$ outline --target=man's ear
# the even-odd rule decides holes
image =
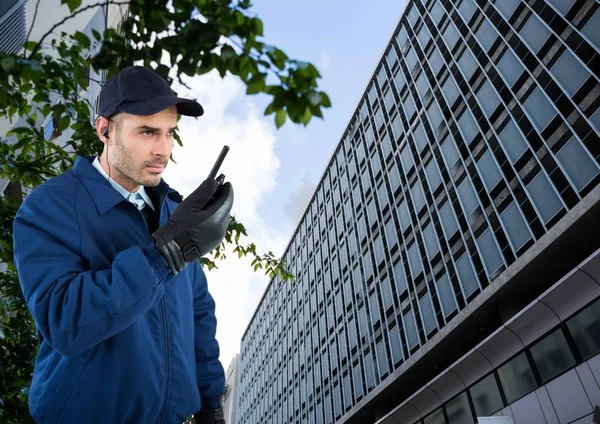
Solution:
[[[103,117],[98,117],[95,122],[96,130],[98,136],[101,141],[105,144],[109,142],[109,122],[107,118]]]

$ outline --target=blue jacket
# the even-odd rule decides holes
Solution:
[[[15,261],[25,299],[36,323],[40,345],[29,395],[30,412],[37,423],[58,423],[149,424],[159,423],[178,424],[200,409],[216,409],[224,389],[224,371],[219,359],[214,301],[208,291],[206,278],[198,262],[191,264],[175,277],[152,241],[142,213],[114,189],[91,164],[93,157],[78,157],[73,168],[35,188],[25,199],[14,220],[14,243]],[[164,224],[181,200],[181,196],[163,181],[158,187],[146,190],[160,210],[160,225]]]

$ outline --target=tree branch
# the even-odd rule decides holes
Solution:
[[[106,6],[111,4],[116,5],[121,5],[130,4],[132,0],[122,2],[111,0],[106,0],[99,3],[92,4],[77,10],[72,14],[66,17],[52,27],[42,36],[36,45],[33,49],[29,57],[30,58],[35,54],[45,39],[47,37],[57,28],[63,24],[67,21],[73,18],[77,15],[87,10],[101,6]]]
[[[32,21],[31,26],[26,39],[26,44],[29,40],[35,24],[38,12],[38,10],[41,0],[37,0],[37,1],[34,14]]]

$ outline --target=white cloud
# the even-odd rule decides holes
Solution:
[[[193,91],[188,92],[180,87],[174,87],[180,96],[196,98],[204,107],[206,113],[198,119],[183,117],[179,124],[183,147],[175,146],[173,156],[177,164],[170,163],[164,174],[165,180],[186,197],[206,178],[223,146],[229,146],[230,150],[220,170],[233,185],[235,198],[232,214],[246,226],[249,237],[242,239],[244,244],[255,242],[261,254],[270,250],[281,256],[291,233],[284,234],[274,230],[257,213],[258,204],[274,189],[280,163],[274,151],[276,129],[269,118],[256,108],[245,92],[245,86],[235,77],[222,78],[215,72],[186,81]],[[217,335],[221,348],[221,361],[226,369],[235,354],[239,352],[241,338],[269,280],[262,271],[254,272],[250,266],[251,259],[238,259],[236,254],[230,252],[226,261],[217,262],[219,269],[207,272],[210,291],[215,299],[218,324]]]
[[[319,69],[323,72],[328,72],[331,70],[332,66],[332,59],[330,54],[324,50],[321,50],[320,54],[320,58],[318,64]]]
[[[290,221],[291,225],[297,225],[300,221],[315,191],[316,183],[308,179],[306,175],[304,175],[294,189],[290,193],[288,201],[285,203],[284,208],[285,213]]]

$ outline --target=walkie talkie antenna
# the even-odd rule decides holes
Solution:
[[[229,146],[224,146],[211,171],[209,174],[208,179],[215,179],[218,172],[229,150]],[[222,181],[224,179],[224,175],[220,175],[218,179]]]

